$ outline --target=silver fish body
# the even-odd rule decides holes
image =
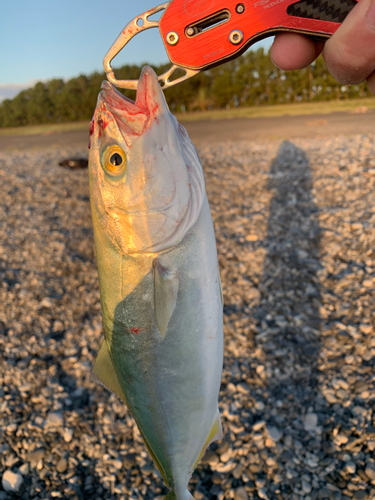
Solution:
[[[91,200],[105,337],[94,367],[94,374],[100,382],[118,395],[128,405],[149,450],[171,492],[167,498],[182,500],[192,498],[187,489],[190,476],[209,443],[222,435],[218,405],[223,355],[222,297],[213,225],[204,186],[203,174],[199,158],[186,132],[169,111],[153,70],[147,67],[142,72],[135,104],[126,99],[105,81],[92,124],[89,165]]]

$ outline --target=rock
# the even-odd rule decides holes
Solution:
[[[291,435],[286,435],[284,439],[285,446],[288,448],[292,447],[293,443],[293,439]]]
[[[48,298],[45,298],[41,301],[40,306],[46,308],[50,308],[54,305],[53,304],[52,300]]]
[[[242,464],[238,464],[232,472],[233,477],[236,477],[234,478],[239,479],[241,477],[244,470],[244,468]]]
[[[73,437],[73,429],[68,428],[64,428],[63,434],[63,438],[66,443],[72,442],[71,441]]]
[[[65,159],[59,162],[59,165],[63,167],[75,170],[78,169],[87,168],[88,166],[88,160],[84,158],[71,158],[69,159]]]
[[[125,455],[123,459],[123,463],[125,468],[128,469],[135,466],[136,462],[136,454],[134,453],[130,453],[126,455]]]
[[[3,473],[2,478],[2,485],[5,491],[8,492],[17,492],[19,491],[21,487],[23,482],[23,478],[21,474],[19,473],[15,473],[9,470],[7,470]]]
[[[60,473],[64,473],[67,469],[68,467],[68,462],[65,458],[61,458],[58,462],[56,466],[56,470]]]
[[[112,464],[117,470],[121,470],[123,466],[123,464],[121,460],[113,460]],[[142,471],[144,472],[149,471],[150,473],[153,469],[153,467],[147,464],[146,466],[142,467]]]
[[[372,333],[373,329],[371,325],[361,323],[360,328],[361,332],[367,335],[368,334]],[[363,283],[364,286],[368,286],[369,287],[373,286],[373,282],[371,281],[366,282],[365,280]]]
[[[234,470],[236,466],[236,463],[230,460],[230,461],[227,462],[223,464],[224,463],[220,463],[216,465],[216,469],[217,471],[222,473],[226,473],[230,472]]]
[[[203,500],[205,499],[205,495],[201,492],[199,490],[195,490],[194,493],[194,498],[197,500]],[[166,497],[162,496],[164,497],[160,497],[160,500],[162,500]]]
[[[32,466],[36,465],[37,463],[38,462],[44,458],[45,454],[45,450],[42,448],[41,448],[33,451],[28,454],[28,460]]]
[[[330,490],[326,487],[324,487],[320,489],[317,495],[317,498],[320,499],[324,500],[326,499],[328,500],[331,496],[331,494]]]
[[[263,477],[262,479],[257,479],[255,482],[255,484],[258,490],[264,487],[266,483],[266,481]]]
[[[252,427],[254,432],[259,432],[265,425],[265,421],[263,420],[261,420],[252,425],[254,426]]]
[[[352,412],[354,415],[363,417],[367,414],[367,410],[366,409],[358,405],[353,408],[352,407]]]
[[[358,490],[354,492],[353,497],[354,500],[364,500],[368,499],[368,493],[364,490]]]
[[[311,484],[305,480],[303,480],[302,483],[302,488],[303,492],[307,494],[311,492],[312,488]]]
[[[212,482],[215,484],[220,484],[222,483],[222,479],[223,479],[221,475],[222,474],[219,474],[215,472],[212,476]]]
[[[342,434],[337,434],[334,440],[335,440],[335,443],[339,444],[337,445],[342,445],[347,443],[349,440],[349,439],[346,435]]]
[[[333,404],[337,402],[337,400],[335,392],[332,390],[326,390],[324,394],[326,398],[328,403]]]
[[[278,442],[281,438],[282,436],[282,432],[274,426],[267,426],[267,433],[268,437],[274,441],[274,442]]]
[[[246,488],[240,487],[234,491],[234,500],[248,500],[248,494],[245,489]]]
[[[219,458],[217,454],[211,450],[207,450],[203,457],[201,461],[203,463],[207,463],[212,466],[214,466],[219,462]]]
[[[304,424],[304,429],[307,431],[315,431],[318,423],[318,417],[316,413],[307,413],[305,416],[303,426]]]
[[[228,440],[223,440],[219,445],[216,451],[216,452],[218,455],[222,455],[224,453],[230,448],[230,444]]]
[[[257,490],[259,498],[263,499],[264,500],[269,500],[269,498],[268,496],[265,488],[260,488]]]
[[[255,407],[257,410],[262,412],[264,410],[265,406],[265,405],[262,401],[258,401],[255,403]]]
[[[19,468],[19,470],[23,476],[27,476],[29,473],[29,464],[27,463],[22,464]]]
[[[63,415],[60,413],[56,413],[52,412],[48,414],[45,424],[45,429],[48,429],[62,427],[64,422],[63,419]]]
[[[345,471],[349,473],[350,474],[355,474],[356,470],[356,464],[353,462],[350,461],[345,464]]]
[[[314,468],[318,467],[318,462],[314,459],[310,457],[309,456],[306,460],[306,464],[310,467],[314,469]]]
[[[375,467],[367,465],[365,469],[365,473],[367,477],[368,477],[370,481],[375,481]]]
[[[25,382],[27,383],[22,384],[19,388],[19,391],[22,392],[30,392],[32,390],[33,386],[32,384]]]
[[[244,383],[239,383],[241,384],[237,384],[237,388],[238,392],[242,393],[243,394],[247,394],[249,393],[249,389],[248,385]]]
[[[224,463],[228,462],[232,456],[232,452],[231,450],[227,450],[227,451],[221,454],[220,457],[220,461]]]

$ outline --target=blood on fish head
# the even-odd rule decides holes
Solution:
[[[182,239],[183,235],[193,217],[192,213],[199,208],[196,201],[200,197],[192,191],[192,184],[191,176],[195,173],[204,183],[199,159],[193,146],[185,131],[170,112],[160,85],[153,70],[147,66],[143,69],[138,85],[137,94],[135,102],[125,97],[108,82],[103,82],[90,131],[90,181],[94,223],[100,224],[115,245],[125,253],[152,252],[164,250],[173,246]],[[197,187],[202,191],[202,186]]]

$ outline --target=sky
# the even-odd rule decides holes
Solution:
[[[105,54],[126,24],[136,16],[161,3],[162,0],[48,0],[23,0],[11,1],[7,0],[1,7],[0,26],[0,101],[6,98],[11,98],[23,89],[33,86],[36,82],[56,78],[68,79],[83,74],[89,74],[95,71],[102,71],[102,61]],[[115,59],[113,63],[114,67],[129,63],[139,64],[146,62],[156,64],[163,63],[168,60],[158,29],[151,29],[135,37],[129,44]],[[272,42],[268,39],[256,45],[268,48]]]

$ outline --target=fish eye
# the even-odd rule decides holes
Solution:
[[[124,173],[126,169],[126,154],[120,146],[116,145],[111,145],[106,148],[103,154],[102,159],[102,164],[103,168],[109,175],[114,176],[118,176]]]
[[[113,153],[110,158],[110,163],[114,166],[119,166],[122,164],[123,160],[122,156],[119,153],[115,152],[117,153]]]

